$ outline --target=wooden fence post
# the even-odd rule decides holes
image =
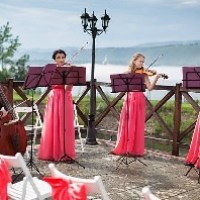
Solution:
[[[13,105],[13,79],[8,79],[7,83],[7,87],[8,91],[7,92],[7,96],[8,100],[12,107]]]
[[[176,84],[175,95],[175,99],[174,104],[175,104],[174,108],[175,106],[174,115],[174,121],[173,138],[172,151],[172,155],[179,156],[179,140],[180,132],[181,116],[181,111],[182,97],[181,90],[180,92],[181,82],[180,84]]]

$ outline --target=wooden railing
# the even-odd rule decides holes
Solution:
[[[186,129],[181,131],[181,105],[184,97],[198,114],[199,110],[200,112],[200,108],[198,104],[192,97],[188,92],[194,92],[199,93],[199,90],[187,90],[182,87],[181,88],[181,84],[177,84],[174,86],[162,86],[160,85],[156,86],[155,90],[160,90],[167,91],[167,94],[154,105],[151,102],[147,97],[146,99],[147,105],[146,122],[153,117],[155,118],[162,128],[168,135],[170,139],[169,139],[172,146],[172,155],[178,156],[181,143],[186,136],[193,131],[195,125],[195,121],[189,125]],[[95,127],[97,127],[108,114],[110,111],[114,117],[119,120],[120,115],[115,107],[125,94],[126,93],[120,93],[110,101],[108,97],[105,93],[102,88],[105,87],[110,87],[110,84],[106,83],[99,82],[95,82],[95,86],[96,90],[94,91],[98,92],[102,99],[102,100],[106,105],[104,109],[96,116],[95,121]],[[5,83],[1,83],[8,88],[8,98],[12,105],[13,102],[13,90],[25,101],[27,99],[26,104],[31,105],[31,101],[30,101],[22,88],[23,84],[23,81],[14,81],[10,79]],[[174,127],[169,127],[169,125],[163,120],[158,111],[162,108],[167,101],[173,97],[174,99],[173,126]],[[79,97],[75,102],[77,107],[77,112],[79,116],[87,128],[88,123],[88,119],[87,114],[82,111],[80,105],[81,102],[90,90],[90,85],[88,82],[84,87],[85,87],[82,93]],[[41,95],[38,99],[34,99],[34,102],[39,106],[51,90],[47,88]],[[28,114],[22,117],[24,122],[28,118]],[[162,138],[156,138],[156,140],[162,140]],[[41,116],[43,113],[41,110]],[[149,139],[155,139],[154,137]],[[95,97],[96,99],[96,92]]]

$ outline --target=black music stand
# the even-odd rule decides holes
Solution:
[[[144,76],[143,74],[134,74],[131,73],[127,74],[116,74],[110,75],[112,91],[112,93],[123,92],[127,92],[127,133],[126,133],[128,136],[128,130],[129,112],[129,106],[128,93],[131,92],[143,92],[145,91]],[[126,154],[122,156],[118,159],[117,160],[119,163],[116,169],[123,163],[128,166],[131,163],[137,160],[141,163],[146,166],[146,164],[140,160],[135,157],[132,156],[135,159],[132,161],[128,162],[128,157],[131,157],[130,155],[126,153]]]
[[[198,67],[182,67],[183,77],[183,87],[187,89],[199,89],[200,87],[200,67],[196,66]]]
[[[32,172],[32,169],[35,169],[36,172],[42,176],[42,175],[39,169],[33,160],[33,111],[33,101],[34,103],[33,94],[33,90],[34,90],[38,87],[47,87],[49,86],[50,78],[52,75],[55,69],[53,69],[57,66],[49,64],[48,70],[44,67],[29,67],[27,75],[24,82],[23,89],[32,89],[32,96],[31,100],[32,110],[31,116],[32,120],[31,124],[32,128],[30,137],[31,145],[30,143],[31,148],[30,153],[30,157],[27,163],[26,164],[28,168],[29,166]],[[21,171],[15,178],[13,181],[13,182],[21,175],[23,171]],[[45,78],[44,76],[45,74]],[[47,74],[49,75],[46,75]]]
[[[38,87],[50,87],[51,85],[51,80],[53,76],[56,69],[56,65],[54,64],[47,64],[46,66],[42,67],[29,67],[29,69],[26,77],[24,83],[23,88],[26,89],[34,89]]]
[[[52,76],[51,75],[50,85],[72,85],[76,86],[85,85],[86,83],[86,68],[84,67],[76,67],[73,66],[69,67],[56,67]],[[77,161],[73,159],[68,155],[66,154],[65,149],[65,134],[66,130],[65,123],[65,115],[66,117],[65,109],[64,110],[64,133],[63,137],[64,151],[63,156],[61,156],[60,160],[61,162],[64,158],[68,158],[70,162],[74,162],[78,164],[80,166],[84,168],[86,168]],[[65,108],[65,90],[64,91],[64,103],[63,107]],[[50,71],[52,70],[47,70]]]
[[[32,89],[32,102],[31,100],[32,106],[32,124],[31,137],[30,135],[31,141],[30,147],[31,146],[30,154],[30,158],[28,162],[27,161],[27,166],[31,168],[31,170],[34,169],[41,175],[42,175],[39,170],[39,169],[35,163],[34,164],[33,157],[33,118],[33,104],[34,100],[33,95],[33,90],[34,90],[38,87],[48,87],[51,77],[52,76],[56,66],[52,64],[48,65],[48,68],[44,67],[29,67],[29,69],[26,77],[24,82],[23,89]]]
[[[187,89],[200,89],[200,67],[196,66],[198,67],[182,67],[183,77],[183,87]],[[184,164],[190,168],[188,170],[185,175],[186,177],[192,169],[194,169],[198,175],[198,183],[200,183],[200,168],[198,171],[195,167],[196,162],[200,159],[199,155],[194,162],[195,163],[186,164]],[[199,153],[200,155],[200,152]]]
[[[110,77],[111,81],[112,93],[123,92],[134,92],[132,91],[140,92],[138,91],[143,92],[145,91],[144,76],[143,74],[132,74],[128,73],[130,74],[111,74]]]

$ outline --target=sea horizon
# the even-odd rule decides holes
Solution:
[[[174,86],[177,84],[182,83],[183,78],[182,67],[183,66],[167,66],[169,67],[163,66],[154,66],[150,69],[156,70],[158,74],[159,73],[163,73],[167,75],[169,79],[160,78],[157,83],[157,85],[170,86]],[[125,72],[128,68],[129,67],[125,65],[121,65],[105,64],[107,65],[99,64],[95,64],[95,76],[94,76],[97,82],[100,82],[111,83],[110,76],[112,74],[120,74]],[[145,90],[145,94],[149,100],[159,100],[163,98],[165,94],[166,94],[170,91],[155,90],[151,91]],[[91,75],[91,63],[86,63],[82,64],[78,64],[75,66],[81,67],[85,67],[86,69],[86,81],[90,81]],[[78,97],[84,89],[84,86],[74,86],[72,93],[73,95],[74,96]],[[103,92],[112,96],[117,96],[117,94],[113,94],[111,88],[109,87],[103,87],[102,85]],[[194,99],[198,99],[199,95],[197,94],[191,94]],[[155,77],[156,76],[151,76],[153,77],[149,77],[151,82],[152,82]],[[97,92],[97,96],[99,95]],[[90,95],[90,93],[87,94]]]
[[[159,73],[163,73],[168,76],[168,79],[160,78],[157,83],[157,85],[166,86],[174,86],[183,82],[183,74],[182,70],[183,66],[152,66],[150,69],[156,70],[158,74]],[[98,82],[111,83],[110,76],[110,75],[117,74],[121,74],[127,71],[128,65],[103,64],[95,64],[94,77],[97,83]],[[163,98],[169,91],[165,90],[154,90],[150,91],[146,90],[144,93],[150,101],[151,100],[159,100]],[[86,81],[90,83],[91,77],[91,63],[86,63],[78,64],[74,65],[71,66],[75,66],[80,67],[85,67],[86,69]],[[74,86],[72,92],[73,97],[77,99],[82,93],[85,90],[85,86]],[[118,93],[112,93],[112,91],[111,87],[106,86],[106,87],[102,86],[104,93],[114,97],[118,95]],[[190,95],[195,99],[193,100],[198,100],[199,98],[199,94],[197,93],[191,93]],[[149,78],[151,82],[154,80],[155,76],[154,76],[149,77]],[[42,67],[50,63],[46,63],[45,65],[39,65]],[[44,90],[44,87],[39,89]],[[90,95],[90,92],[88,92],[87,95]],[[97,91],[97,96],[101,96],[99,95]],[[30,65],[33,66],[39,66],[37,65]],[[191,67],[195,67],[193,66],[188,66]],[[171,98],[174,99],[174,97]]]
[[[187,42],[175,42],[171,43],[169,42],[157,44],[142,45],[133,47],[123,47],[116,48],[112,47],[108,48],[96,48],[95,61],[95,70],[94,76],[97,82],[103,82],[110,83],[110,74],[116,74],[123,73],[127,71],[129,62],[135,52],[142,52],[145,56],[145,62],[144,67],[152,66],[149,68],[155,70],[159,73],[164,73],[170,78],[166,79],[161,79],[156,83],[159,85],[174,86],[178,83],[182,83],[183,76],[182,73],[182,67],[187,66],[192,67],[196,66],[200,66],[200,58],[199,54],[200,48],[200,41],[189,41]],[[80,52],[77,48],[69,48],[67,47],[63,49],[67,51],[67,58],[73,66],[81,66],[86,67],[86,80],[90,82],[91,74],[91,61],[92,57],[91,53],[91,49],[84,49]],[[44,66],[49,63],[55,62],[51,59],[52,51],[51,49],[45,50],[38,50],[30,49],[29,51],[23,52],[30,55],[29,66]],[[153,91],[148,93],[150,93],[151,99],[160,99],[163,91]],[[78,93],[76,87],[73,92],[74,95]],[[111,89],[105,88],[106,92],[111,92]],[[151,81],[154,77],[150,77]],[[74,58],[73,55],[77,55]],[[76,52],[80,53],[75,54]]]

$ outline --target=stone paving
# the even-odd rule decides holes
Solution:
[[[138,200],[143,199],[141,191],[144,186],[149,186],[152,192],[161,199],[167,199],[174,200],[178,199],[189,200],[195,200],[200,199],[200,184],[198,184],[198,175],[193,169],[186,178],[185,174],[188,169],[183,163],[184,158],[179,158],[157,152],[147,150],[144,157],[134,160],[134,158],[129,158],[125,159],[126,162],[119,164],[120,157],[109,154],[114,144],[111,142],[104,140],[97,140],[99,145],[85,145],[85,152],[79,152],[78,149],[79,141],[77,140],[77,163],[69,164],[62,162],[56,164],[57,168],[64,173],[68,175],[85,178],[90,178],[96,175],[101,175],[106,189],[111,200]],[[46,176],[49,176],[48,164],[51,162],[43,161],[38,161],[36,157],[34,157],[34,161],[41,173]],[[90,197],[89,199],[100,199],[99,195],[94,197]],[[37,154],[37,148],[33,151]],[[84,165],[85,169],[78,164]],[[33,169],[32,173],[37,172]]]

